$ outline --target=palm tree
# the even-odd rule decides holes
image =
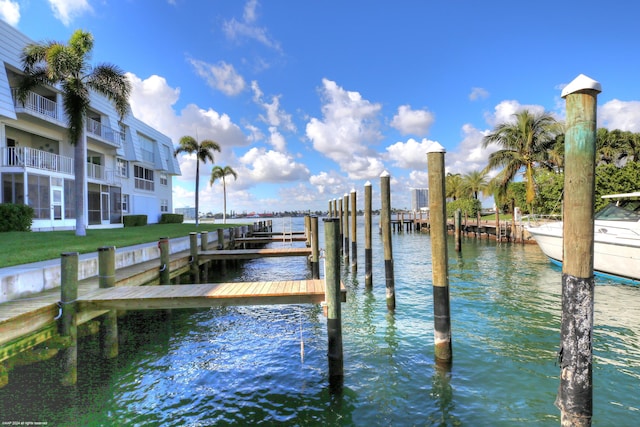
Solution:
[[[462,195],[462,177],[459,173],[457,174],[448,173],[445,177],[445,194],[446,198],[450,198],[454,200],[454,201]]]
[[[21,59],[24,71],[18,90],[17,97],[20,102],[24,103],[30,91],[35,87],[46,85],[52,86],[61,85],[63,108],[67,118],[69,139],[74,148],[75,199],[76,229],[76,236],[86,236],[85,214],[87,197],[85,193],[86,181],[86,150],[85,121],[90,102],[90,90],[100,93],[112,101],[121,121],[127,113],[129,108],[128,102],[132,84],[117,66],[109,64],[100,64],[92,68],[89,63],[94,43],[92,33],[76,30],[72,35],[67,45],[58,42],[32,43],[24,48]]]
[[[561,132],[561,125],[547,112],[536,114],[525,110],[515,114],[516,122],[499,124],[491,133],[484,137],[483,142],[484,148],[493,143],[504,147],[489,156],[489,163],[484,171],[487,172],[493,169],[502,168],[501,172],[494,179],[499,193],[504,194],[509,183],[514,180],[517,173],[524,168],[524,173],[526,189],[526,200],[528,204],[532,203],[535,197],[535,169],[536,165],[548,167],[548,151],[555,144],[557,135]]]
[[[472,195],[476,199],[478,199],[479,192],[484,194],[486,190],[488,182],[487,177],[487,173],[483,171],[472,171],[462,177],[462,181],[461,185],[464,191]]]
[[[184,136],[180,139],[178,148],[174,150],[174,157],[181,153],[196,154],[196,169],[195,192],[195,222],[196,228],[199,224],[199,168],[200,162],[205,163],[209,160],[213,163],[214,159],[212,152],[213,151],[221,152],[221,149],[219,144],[211,140],[205,140],[200,143],[198,143],[196,139],[190,136]]]
[[[209,182],[212,186],[216,180],[221,178],[223,185],[223,223],[226,224],[226,181],[225,177],[230,175],[237,179],[237,175],[236,171],[229,166],[226,166],[223,168],[219,166],[216,166],[212,169],[210,181]]]

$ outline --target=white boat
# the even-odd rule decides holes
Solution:
[[[612,276],[640,284],[640,192],[609,195],[602,197],[613,201],[594,216],[594,271],[599,274]],[[563,256],[563,224],[560,220],[536,226],[527,226],[527,230],[534,238],[545,255],[557,263],[561,263]]]

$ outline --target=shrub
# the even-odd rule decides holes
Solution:
[[[125,227],[143,226],[147,225],[147,215],[127,215],[123,217],[123,223]]]
[[[34,211],[32,207],[20,204],[2,203],[0,205],[0,232],[17,231],[31,231],[31,228]]]
[[[179,224],[183,223],[184,218],[184,214],[163,213],[161,216],[159,223],[162,224],[176,223]]]

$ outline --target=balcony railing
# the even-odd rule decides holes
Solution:
[[[6,147],[2,149],[2,166],[27,167],[73,175],[73,171],[74,159],[62,156],[52,153],[28,147]]]
[[[12,91],[14,102],[14,106],[18,108],[23,108],[28,111],[58,121],[62,121],[58,111],[58,107],[56,102],[49,99],[34,92],[29,92],[24,102],[25,103],[20,102],[17,97],[17,89],[13,88]]]
[[[118,130],[112,129],[111,127],[107,126],[96,120],[87,117],[86,122],[86,129],[89,134],[96,136],[111,143],[117,147],[121,147],[124,140],[124,133]]]

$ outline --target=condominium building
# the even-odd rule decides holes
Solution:
[[[429,204],[428,188],[411,188],[411,201],[412,211],[416,212],[428,210]]]
[[[0,202],[26,204],[34,209],[32,230],[74,229],[76,224],[74,184],[74,147],[69,140],[66,115],[63,110],[61,91],[56,87],[38,87],[28,95],[24,103],[16,100],[16,91],[22,72],[21,54],[24,47],[33,41],[0,19],[0,182]],[[145,214],[149,223],[157,223],[162,213],[172,212],[172,176],[180,174],[179,165],[173,155],[173,144],[170,138],[136,118],[130,113],[121,120],[110,101],[97,93],[91,93],[91,101],[85,125],[85,134],[87,142],[86,163],[86,203],[84,215],[88,228],[121,227],[124,214]]]

